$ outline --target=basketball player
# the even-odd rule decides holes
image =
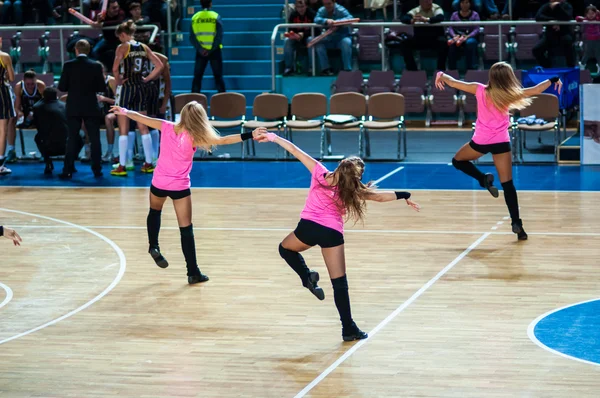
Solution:
[[[11,173],[11,170],[4,165],[5,159],[6,142],[9,120],[15,117],[14,100],[13,92],[10,84],[14,79],[14,70],[12,66],[12,61],[9,54],[1,51],[2,45],[2,40],[0,37],[0,175],[5,175]]]
[[[325,300],[324,290],[316,284],[320,278],[318,272],[309,269],[300,253],[316,245],[320,246],[325,263],[333,286],[335,303],[339,313],[342,326],[342,337],[344,341],[360,340],[368,337],[367,333],[361,331],[352,319],[348,289],[344,244],[344,218],[359,221],[364,217],[366,209],[366,201],[387,202],[405,198],[407,204],[419,212],[420,208],[418,204],[410,200],[410,192],[378,191],[371,185],[366,185],[361,182],[365,166],[363,160],[357,157],[344,158],[332,173],[322,164],[311,157],[292,143],[273,133],[259,133],[257,140],[261,142],[269,141],[277,143],[300,161],[310,172],[312,176],[308,197],[297,228],[284,239],[279,246],[279,254],[299,276],[303,285],[320,300]]]
[[[168,105],[171,93],[170,71],[167,57],[160,53],[155,51],[155,55],[159,58],[163,65],[163,69],[159,78],[149,82],[146,86],[148,91],[148,95],[147,114],[152,117],[167,119],[166,114],[167,105]],[[153,161],[154,165],[158,156],[159,144],[159,131],[155,129],[151,129],[150,132],[152,139],[154,157]]]
[[[103,93],[98,93],[97,97],[100,104],[103,109],[104,119],[107,137],[107,152],[102,158],[102,162],[113,162],[113,154],[115,125],[117,118],[114,113],[109,112],[111,106],[115,105],[115,95],[117,87],[115,78],[107,73],[106,68],[102,63],[105,82],[105,89]]]
[[[118,106],[111,107],[111,111],[119,116],[128,118],[152,128],[161,130],[161,150],[150,188],[150,209],[147,219],[147,226],[149,242],[149,253],[159,267],[166,268],[169,264],[160,251],[158,241],[161,219],[161,211],[168,196],[172,199],[180,230],[182,250],[186,261],[187,269],[188,283],[193,284],[208,281],[208,277],[201,273],[197,264],[192,221],[192,205],[190,188],[191,184],[189,175],[193,165],[193,158],[197,147],[207,150],[217,145],[225,145],[237,143],[257,136],[262,130],[256,130],[251,133],[222,137],[211,127],[205,109],[194,100],[183,107],[180,120],[177,124],[168,121],[149,117],[140,113],[128,110]]]
[[[13,241],[14,246],[19,246],[22,241],[21,237],[20,237],[16,231],[10,228],[6,227],[4,227],[0,225],[0,237],[4,237]]]
[[[437,73],[435,85],[442,91],[445,84],[464,92],[475,95],[477,100],[477,118],[473,137],[471,141],[463,146],[456,154],[452,160],[453,167],[477,180],[482,188],[486,188],[495,199],[499,196],[498,189],[493,185],[494,177],[491,173],[484,174],[471,162],[488,153],[492,153],[494,163],[504,191],[504,197],[512,222],[512,231],[517,235],[519,240],[525,240],[529,237],[524,230],[522,221],[520,217],[517,193],[512,178],[512,164],[511,141],[509,132],[510,124],[509,110],[522,109],[531,104],[531,97],[542,93],[553,84],[560,94],[562,83],[557,76],[540,83],[534,87],[524,89],[516,77],[511,66],[504,62],[496,62],[489,71],[489,81],[487,85],[476,83],[469,83],[457,80],[441,72]]]
[[[163,65],[157,56],[144,44],[137,42],[132,39],[136,29],[134,21],[130,20],[121,24],[115,31],[121,43],[117,49],[113,66],[113,73],[117,84],[116,105],[134,111],[146,114],[147,102],[147,95],[146,84],[155,79],[162,73]],[[119,133],[119,166],[110,172],[114,176],[126,176],[127,172],[125,167],[127,160],[127,146],[129,127],[129,119],[123,115],[118,115]],[[140,170],[144,173],[150,173],[154,171],[153,161],[152,140],[147,126],[138,123],[145,155],[145,162]],[[149,63],[153,64],[154,68],[148,76],[144,77],[144,72],[150,69]]]
[[[42,99],[42,95],[46,87],[44,82],[36,78],[36,71],[30,70],[24,73],[23,80],[17,83],[14,90],[15,96],[15,108],[17,115],[17,119],[24,118],[20,126],[23,128],[27,128],[31,125],[33,118],[33,106]]]

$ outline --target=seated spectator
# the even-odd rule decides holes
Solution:
[[[539,65],[545,68],[550,68],[552,65],[547,52],[552,48],[560,47],[563,51],[566,59],[567,66],[571,67],[575,66],[575,60],[573,48],[573,38],[570,27],[566,25],[552,25],[547,27],[539,43],[534,47],[532,51]],[[536,21],[540,22],[553,21],[569,21],[573,19],[573,9],[571,5],[564,0],[551,0],[540,8],[536,16]]]
[[[133,2],[129,4],[129,12],[134,23],[139,26],[149,23],[149,17],[145,16],[142,15],[142,11],[141,4],[137,2]]]
[[[336,3],[336,0],[323,0],[323,6],[319,10],[314,21],[317,24],[324,25],[332,29],[336,29],[335,32],[326,37],[315,45],[315,52],[319,61],[322,75],[331,76],[333,72],[330,67],[327,53],[327,49],[332,49],[336,48],[341,50],[343,69],[349,72],[352,68],[352,41],[350,36],[351,32],[349,26],[343,26],[336,28],[332,26],[334,21],[340,21],[349,19],[353,19],[353,17],[346,8]],[[309,61],[312,66],[312,52],[309,50]],[[314,38],[310,37],[309,42]]]
[[[478,41],[478,35],[480,30],[479,26],[459,26],[455,27],[450,27],[448,31],[450,35],[449,44],[448,66],[450,70],[456,70],[458,53],[462,47],[465,52],[467,69],[476,69],[475,63]],[[480,17],[476,11],[471,10],[471,0],[460,0],[460,6],[461,10],[452,14],[450,21],[479,21]]]
[[[114,28],[106,29],[108,27],[113,27],[122,23],[125,18],[125,12],[121,9],[117,0],[108,0],[109,2],[107,8],[106,15],[98,14],[96,21],[92,26],[98,28],[103,28],[103,36],[95,45],[91,53],[92,58],[100,61],[106,65],[112,65],[116,49],[120,43],[119,39],[116,35],[116,32]]]
[[[54,88],[50,87],[45,89],[43,93],[43,100],[37,103],[34,107],[34,122],[38,132],[34,139],[43,158],[46,166],[43,174],[51,174],[54,168],[52,163],[51,156],[58,156],[65,155],[68,129],[65,104],[57,99],[57,95],[58,91]]]
[[[406,24],[411,24],[415,25],[414,36],[404,40],[401,47],[406,67],[407,70],[416,71],[417,67],[414,56],[415,49],[433,49],[438,53],[437,70],[445,70],[446,66],[446,59],[448,51],[448,46],[445,37],[444,31],[442,27],[431,28],[419,27],[419,25],[440,23],[444,21],[444,14],[442,9],[438,4],[433,4],[432,0],[420,0],[418,7],[414,8],[402,17],[401,21]]]
[[[23,5],[21,0],[4,0],[2,6],[0,13],[1,16],[0,23],[2,25],[10,24],[11,22],[17,25],[23,25],[24,22],[23,17]]]
[[[471,8],[477,13],[480,13],[486,16],[490,19],[494,20],[499,19],[500,15],[499,16],[499,11],[495,2],[495,0],[473,0],[473,4],[471,4]],[[453,10],[460,10],[461,9],[459,4],[461,0],[453,0],[452,4]]]
[[[584,70],[589,59],[594,59],[599,73],[600,73],[600,66],[598,65],[600,62],[600,25],[583,25],[583,33],[584,53],[580,63],[580,68]],[[600,13],[596,7],[592,5],[590,5],[586,8],[585,17],[579,16],[575,19],[579,22],[590,21],[600,21]]]
[[[19,127],[24,128],[29,128],[33,121],[33,109],[35,104],[42,99],[42,94],[46,87],[44,82],[36,78],[36,72],[32,70],[25,72],[22,81],[16,83],[14,90],[15,96],[15,101],[14,105],[18,120],[21,120]]]
[[[285,67],[284,76],[289,76],[294,72],[295,60],[295,54],[298,47],[305,47],[307,39],[310,35],[310,28],[290,28],[288,32],[289,36],[284,40],[284,59]],[[288,23],[292,24],[305,23],[313,23],[315,16],[315,12],[306,6],[306,0],[296,0],[295,5],[295,10],[290,14]]]

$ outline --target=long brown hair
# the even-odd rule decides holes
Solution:
[[[526,97],[521,84],[515,75],[511,65],[505,62],[497,62],[491,68],[489,74],[489,81],[486,93],[488,98],[496,108],[502,112],[507,112],[512,109],[523,109],[532,103],[531,99]]]
[[[207,151],[213,149],[220,136],[214,128],[210,124],[206,111],[202,105],[196,101],[192,101],[184,106],[180,114],[180,121],[175,125],[174,129],[177,134],[186,131],[191,137],[194,146],[199,147]]]
[[[365,199],[374,188],[374,186],[364,184],[361,179],[364,171],[365,165],[361,158],[354,156],[343,159],[333,173],[333,186],[337,191],[339,211],[346,213],[346,218],[349,220],[360,221],[364,218],[366,210],[366,204]]]

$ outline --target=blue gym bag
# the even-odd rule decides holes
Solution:
[[[554,89],[554,85],[552,85],[543,93],[553,94],[558,96],[559,100],[560,109],[569,109],[579,105],[579,92],[580,72],[579,68],[551,68],[545,69],[541,67],[537,67],[523,72],[522,77],[522,83],[525,88],[532,87],[547,79],[557,76],[561,79],[563,86],[560,96]]]

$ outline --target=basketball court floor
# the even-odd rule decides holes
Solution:
[[[94,179],[88,166],[81,164],[72,182],[42,177],[43,164],[19,164],[0,183],[0,224],[14,227],[24,239],[21,248],[1,240],[0,281],[0,397],[16,397],[597,397],[600,390],[600,270],[600,167],[517,166],[513,171],[528,241],[518,242],[512,232],[502,195],[496,200],[448,164],[368,163],[364,179],[375,180],[382,189],[409,189],[423,210],[417,214],[402,202],[369,203],[365,223],[347,224],[346,253],[353,317],[371,338],[354,343],[342,343],[340,324],[323,260],[317,247],[304,254],[309,266],[320,272],[326,301],[315,300],[277,253],[278,243],[295,227],[306,196],[310,176],[298,162],[196,162],[192,176],[195,232],[199,266],[212,279],[204,284],[188,286],[174,211],[168,201],[162,215],[161,247],[171,266],[160,270],[147,253],[146,219],[149,176],[137,173],[126,178]]]

